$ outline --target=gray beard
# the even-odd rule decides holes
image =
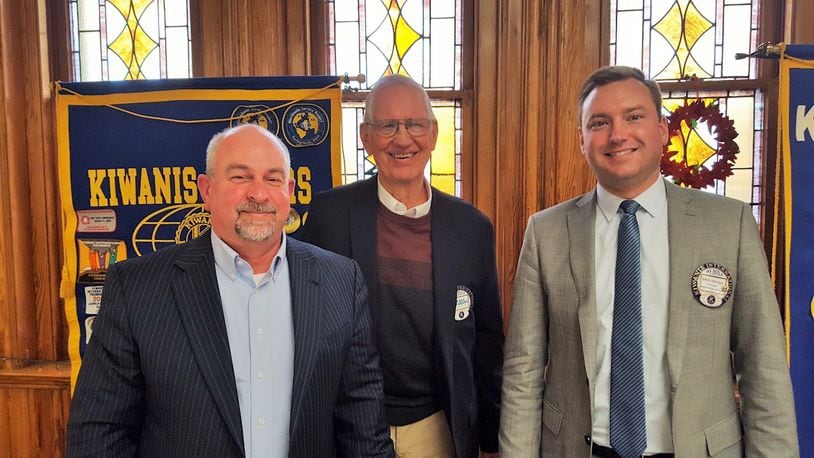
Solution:
[[[242,238],[249,241],[259,242],[267,240],[275,234],[276,230],[276,223],[264,224],[246,224],[238,219],[235,224],[235,232]]]
[[[248,241],[261,242],[267,240],[275,234],[277,227],[276,222],[272,221],[268,223],[260,221],[251,222],[242,220],[240,211],[251,211],[268,212],[276,217],[278,209],[272,205],[268,206],[249,201],[244,203],[237,208],[238,213],[238,217],[235,222],[235,232],[242,238]]]

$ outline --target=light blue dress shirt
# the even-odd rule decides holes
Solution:
[[[289,432],[293,376],[294,338],[289,271],[286,255],[286,237],[282,235],[282,244],[268,272],[254,276],[251,266],[212,231],[212,242],[219,290],[221,297],[238,394],[246,457],[287,457],[289,449]]]

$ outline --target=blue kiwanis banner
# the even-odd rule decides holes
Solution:
[[[791,373],[794,391],[801,456],[810,456],[814,449],[814,365],[814,271],[814,201],[811,197],[811,187],[814,182],[814,45],[787,45],[781,57],[780,117],[784,169],[786,248],[786,324]]]
[[[84,83],[58,83],[57,88],[57,117],[60,191],[64,229],[64,260],[62,289],[69,325],[69,352],[72,362],[72,383],[76,379],[85,345],[89,340],[92,323],[98,311],[107,267],[116,262],[189,240],[209,230],[209,215],[203,208],[196,184],[198,174],[204,172],[206,144],[214,134],[228,127],[250,122],[261,125],[282,139],[289,146],[295,190],[291,198],[292,209],[285,229],[288,234],[295,234],[307,217],[308,206],[314,193],[330,188],[340,181],[340,153],[341,89],[337,77],[262,77]]]

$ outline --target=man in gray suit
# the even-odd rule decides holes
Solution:
[[[585,81],[579,100],[581,150],[598,181],[596,190],[531,216],[519,260],[504,367],[499,448],[503,456],[682,456],[687,457],[798,456],[797,439],[790,380],[784,352],[782,327],[762,245],[748,203],[674,185],[660,177],[660,158],[668,137],[667,121],[661,114],[661,95],[657,84],[632,67],[609,67],[598,70]],[[639,375],[614,384],[613,380],[633,372]],[[740,406],[734,394],[733,383],[740,393]],[[624,347],[620,342],[639,342]],[[628,219],[618,210],[624,206]]]
[[[354,261],[286,237],[283,230],[293,189],[288,150],[277,137],[257,125],[242,125],[214,135],[207,150],[206,173],[199,176],[198,187],[210,214],[211,230],[196,240],[111,266],[105,283],[101,309],[83,362],[71,406],[68,434],[69,456],[185,456],[238,457],[393,456],[383,411],[382,378],[372,337],[364,276]]]

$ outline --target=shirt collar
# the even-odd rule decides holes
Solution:
[[[636,201],[641,207],[645,211],[653,218],[658,218],[662,216],[666,210],[667,203],[666,196],[666,187],[663,179],[659,178],[647,189],[639,195],[632,199]],[[601,184],[597,184],[597,205],[603,217],[608,221],[612,220],[617,213],[620,204],[624,199],[613,194],[601,186]]]
[[[390,211],[396,214],[412,218],[419,218],[425,216],[430,212],[432,197],[432,192],[430,186],[424,178],[424,184],[428,197],[427,201],[409,209],[403,203],[399,201],[386,190],[377,177],[378,200]]]
[[[210,229],[213,253],[216,265],[226,273],[233,280],[241,271],[248,272],[249,279],[253,275],[249,263],[241,258],[239,254],[233,249],[228,244],[218,237],[214,230]],[[267,274],[271,273],[273,279],[275,279],[282,267],[286,262],[286,254],[287,241],[285,233],[283,233],[281,244],[272,262],[272,266]],[[248,271],[244,270],[248,267]]]

